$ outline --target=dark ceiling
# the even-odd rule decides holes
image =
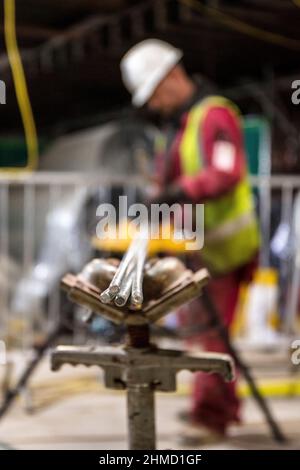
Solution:
[[[158,37],[169,41],[184,50],[184,62],[189,72],[204,74],[222,88],[231,89],[241,84],[240,89],[234,91],[237,100],[246,100],[255,95],[268,107],[270,92],[285,116],[294,116],[295,110],[290,104],[289,97],[292,77],[300,77],[300,0],[210,0],[154,0],[16,0],[17,32],[34,113],[39,130],[47,132],[54,129],[85,125],[93,116],[119,110],[129,104],[129,98],[122,85],[119,70],[120,59],[129,46],[147,37]],[[1,132],[16,131],[22,127],[16,103],[9,65],[6,57],[3,34],[3,1],[1,1],[0,14],[0,78],[7,83],[7,104],[0,107]],[[248,84],[253,82],[260,83],[258,87]]]

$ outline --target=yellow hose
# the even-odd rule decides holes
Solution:
[[[4,34],[8,58],[11,68],[16,95],[24,129],[27,152],[27,165],[21,168],[11,167],[7,167],[0,170],[3,171],[18,172],[31,171],[37,169],[38,159],[38,141],[36,128],[30,101],[23,67],[18,47],[16,33],[15,0],[4,0]]]

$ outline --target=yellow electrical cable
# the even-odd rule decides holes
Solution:
[[[292,0],[292,2],[295,6],[300,7],[300,0]]]
[[[204,13],[211,17],[216,21],[232,29],[241,33],[269,43],[276,44],[289,49],[296,50],[300,50],[300,41],[270,31],[266,31],[251,25],[229,15],[217,9],[203,5],[195,0],[177,0],[182,4],[202,13]],[[295,0],[299,6],[300,6],[300,0]]]
[[[37,168],[38,160],[38,141],[36,128],[30,101],[23,67],[18,47],[16,35],[16,25],[15,4],[15,0],[4,0],[4,33],[8,59],[11,67],[17,100],[23,124],[28,158],[26,166],[22,168],[10,167],[2,169],[0,171],[18,172],[31,171]]]

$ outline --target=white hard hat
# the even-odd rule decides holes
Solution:
[[[166,42],[156,39],[148,39],[139,43],[130,49],[121,60],[120,66],[123,81],[126,87],[132,95],[132,103],[137,107],[145,104],[151,96],[158,85],[167,75],[172,68],[179,62],[183,54],[181,50],[175,48]]]

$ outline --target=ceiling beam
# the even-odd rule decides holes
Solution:
[[[16,31],[17,33],[17,37],[22,40],[23,38],[28,39],[48,40],[56,36],[60,33],[60,31],[52,28],[41,27],[30,25],[17,25]],[[3,25],[0,25],[0,34],[4,33],[4,29]]]

